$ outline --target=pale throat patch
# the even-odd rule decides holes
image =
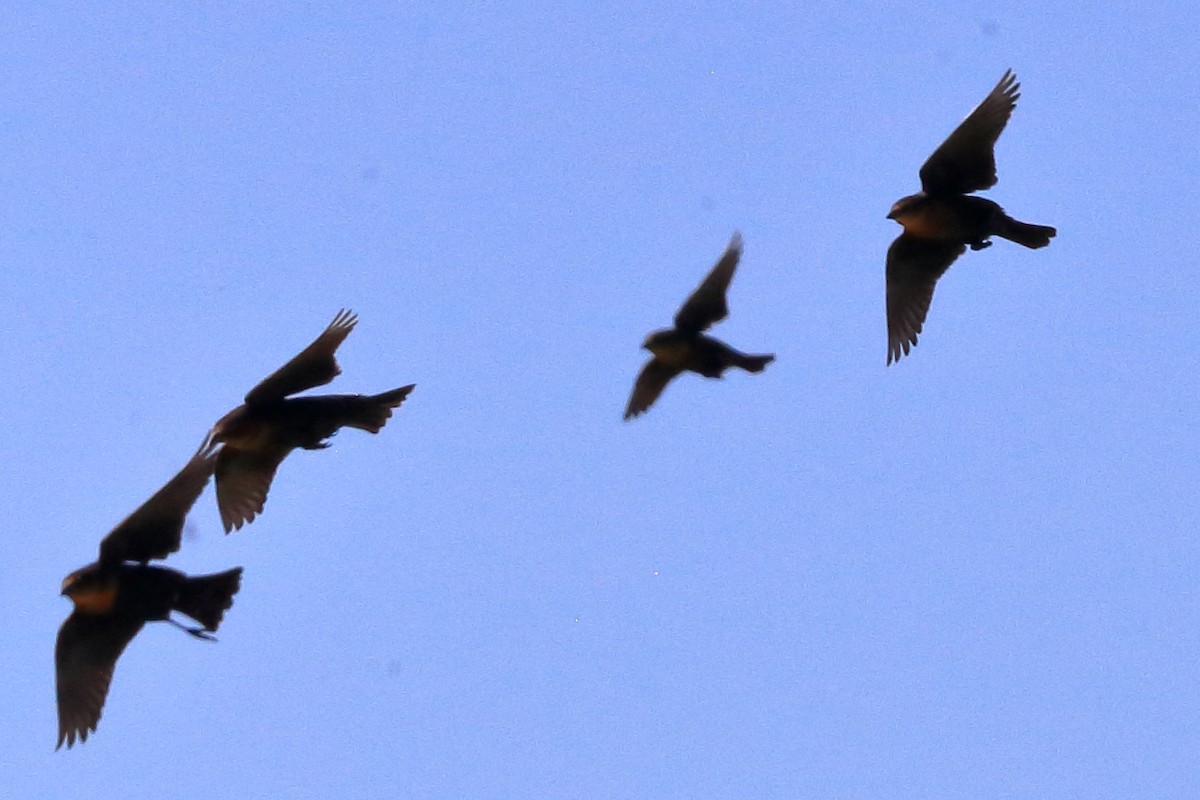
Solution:
[[[687,360],[687,358],[690,353],[690,348],[686,343],[675,341],[670,341],[663,343],[657,343],[650,348],[652,353],[661,361],[669,365],[676,366]]]
[[[945,238],[947,231],[952,230],[953,226],[947,224],[946,215],[934,209],[926,207],[914,212],[910,211],[895,218],[904,228],[908,234],[922,238],[939,239]]]

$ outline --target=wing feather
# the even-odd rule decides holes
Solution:
[[[84,742],[97,727],[118,658],[143,625],[145,621],[125,616],[97,616],[73,612],[61,626],[55,646],[56,684],[59,731],[56,750],[65,743],[69,749],[77,741]]]
[[[886,279],[886,303],[888,338],[888,365],[909,353],[916,344],[928,312],[937,280],[966,249],[965,245],[953,242],[942,242],[916,238],[902,233],[889,248],[887,256]]]
[[[679,309],[675,317],[675,327],[682,331],[698,333],[729,316],[726,294],[743,251],[741,234],[735,231],[725,251],[707,275]]]
[[[263,451],[224,447],[218,456],[215,470],[217,502],[224,529],[228,533],[252,521],[263,509],[270,487],[279,465],[293,448],[281,445]]]
[[[994,146],[1015,108],[1020,86],[1013,71],[1008,70],[989,94],[963,121],[927,160],[919,172],[923,190],[930,195],[965,194],[989,188],[997,183]]]
[[[328,327],[309,346],[253,388],[245,397],[245,402],[250,405],[274,402],[296,393],[330,383],[341,371],[335,357],[336,351],[356,325],[358,316],[347,309],[341,309]]]
[[[623,418],[628,420],[645,412],[657,399],[670,381],[679,374],[681,370],[667,365],[653,357],[643,368],[637,378]]]
[[[100,543],[100,562],[109,565],[126,561],[146,562],[152,559],[162,559],[179,549],[186,516],[201,494],[213,473],[218,447],[207,437],[200,447],[184,467],[161,488],[110,532]]]

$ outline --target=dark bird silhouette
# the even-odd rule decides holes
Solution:
[[[215,465],[217,503],[226,533],[253,520],[262,511],[275,473],[286,456],[296,448],[315,450],[329,447],[328,439],[346,425],[377,434],[416,385],[408,385],[376,395],[325,395],[294,398],[290,395],[331,382],[341,371],[334,354],[356,325],[357,316],[343,308],[320,336],[290,361],[259,383],[245,397],[245,402],[218,421],[210,433],[215,442],[224,443]]]
[[[1016,106],[1020,85],[1009,69],[990,93],[930,156],[919,172],[923,191],[896,201],[887,217],[904,226],[904,231],[888,249],[886,270],[887,282],[888,365],[909,353],[917,341],[929,309],[936,281],[966,249],[981,250],[991,245],[990,236],[998,236],[1030,248],[1045,247],[1056,234],[1056,228],[1020,222],[1008,216],[998,204],[970,193],[992,187],[997,183],[994,146]]]
[[[656,400],[671,380],[685,370],[710,378],[720,378],[726,369],[737,367],[752,373],[759,373],[775,358],[774,354],[749,356],[702,332],[728,316],[726,294],[742,253],[741,235],[735,232],[725,252],[697,288],[677,311],[674,328],[656,331],[648,335],[642,347],[654,354],[638,375],[624,415],[626,420],[645,412]]]
[[[59,630],[55,649],[56,681],[59,729],[56,749],[84,741],[96,730],[118,657],[146,622],[167,621],[200,638],[211,638],[207,632],[216,632],[240,585],[242,567],[211,575],[190,577],[176,570],[148,565],[149,560],[163,558],[179,549],[185,517],[201,493],[214,469],[215,447],[207,440],[180,472],[106,536],[101,543],[99,560],[68,575],[62,583],[62,594],[73,601],[74,609]],[[201,623],[201,628],[183,626],[169,616],[175,610]]]

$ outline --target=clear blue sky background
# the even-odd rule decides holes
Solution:
[[[1200,98],[1195,3],[1165,1],[1126,11],[1092,3],[425,4],[43,3],[7,7],[0,37],[0,252],[5,278],[2,353],[4,568],[0,788],[18,798],[1194,798],[1200,796],[1200,544],[1197,537]],[[94,559],[100,537],[182,466],[211,424],[347,306],[362,320],[342,349],[337,391],[373,392],[416,381],[416,392],[379,437],[346,430],[325,453],[299,453],[284,464],[260,521],[224,537],[210,489],[199,501],[173,566],[193,573],[245,566],[243,587],[214,646],[152,624],[121,659],[98,733],[82,747],[56,753],[52,643],[71,605],[57,596],[62,575]],[[892,201],[918,189],[917,168],[1010,66],[1024,93],[997,150],[1000,182],[990,195],[1019,218],[1059,227],[1052,246],[1034,253],[1005,242],[962,258],[941,281],[920,347],[897,366],[885,368],[884,253],[900,228],[884,218]],[[679,379],[644,419],[620,421],[647,331],[665,325],[738,228],[747,242],[720,337],[779,358],[763,375]]]

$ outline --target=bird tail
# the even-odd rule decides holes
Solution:
[[[1052,227],[1021,222],[1005,215],[996,235],[1022,245],[1028,248],[1035,249],[1047,246],[1056,234],[1056,229]]]
[[[748,372],[758,373],[764,370],[767,365],[775,360],[774,354],[758,355],[738,354],[741,356],[735,365]]]
[[[173,608],[178,611],[200,622],[206,630],[216,632],[223,618],[224,612],[231,607],[234,595],[239,591],[243,569],[239,567],[218,574],[188,577]]]
[[[357,397],[342,418],[342,424],[369,432],[373,434],[378,433],[392,415],[392,409],[400,406],[415,387],[413,384],[375,395]]]

